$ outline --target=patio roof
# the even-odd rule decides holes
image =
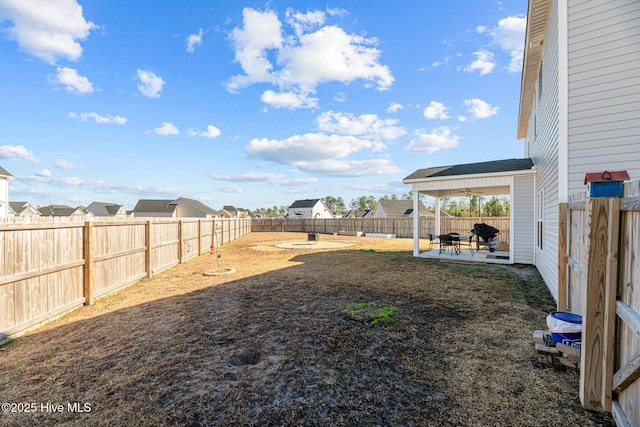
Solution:
[[[510,194],[512,180],[515,175],[535,173],[535,167],[530,157],[520,159],[511,159],[463,164],[420,169],[403,179],[403,183],[413,185],[413,190],[434,197],[455,197]]]

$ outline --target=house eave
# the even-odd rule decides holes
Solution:
[[[525,44],[521,82],[520,101],[518,119],[517,139],[525,139],[538,75],[542,60],[542,55],[546,30],[550,7],[550,0],[529,0],[526,29]]]
[[[445,181],[449,181],[457,179],[480,179],[490,177],[498,177],[507,176],[524,175],[535,174],[536,172],[535,165],[534,168],[530,169],[512,171],[498,172],[476,174],[460,175],[441,176],[435,177],[430,177],[410,179],[405,179],[402,181],[404,184],[408,184],[421,183],[427,181],[432,182]]]

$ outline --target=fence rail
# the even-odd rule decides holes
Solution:
[[[158,219],[154,218],[116,221],[38,220],[11,221],[0,225],[0,344],[32,328],[61,316],[83,304],[92,304],[95,299],[209,251],[211,246],[220,246],[251,232],[250,219],[187,218]]]
[[[251,232],[291,232],[326,233],[331,234],[341,232],[355,232],[389,234],[393,234],[400,238],[413,238],[413,218],[335,218],[327,219],[267,218],[265,219],[252,219]],[[510,221],[508,217],[483,217],[469,218],[447,217],[440,220],[440,229],[442,234],[456,232],[464,235],[469,233],[475,223],[488,223],[501,231],[497,238],[500,243],[508,244],[510,236]],[[421,218],[419,227],[420,233],[420,238],[427,238],[427,233],[435,233],[435,218]]]

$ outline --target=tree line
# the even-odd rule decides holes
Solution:
[[[481,196],[473,196],[465,198],[441,198],[441,211],[455,217],[499,217],[510,216],[510,201],[508,197],[500,196],[485,197]],[[351,200],[348,207],[342,197],[327,196],[320,199],[335,216],[342,216],[351,211],[362,212],[375,209],[379,200],[413,200],[413,191],[400,195],[386,195],[379,198],[372,196],[361,196]],[[287,215],[288,206],[284,205],[279,206],[275,205],[267,208],[258,208],[251,212],[262,217],[283,217]],[[425,197],[421,197],[423,203],[431,212],[435,209],[433,205],[426,202]]]

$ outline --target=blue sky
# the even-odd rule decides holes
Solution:
[[[44,204],[87,205],[94,201],[121,203],[131,210],[139,199],[195,198],[215,209],[229,204],[250,209],[290,204],[298,198],[342,197],[347,203],[360,196],[402,195],[411,189],[401,179],[420,168],[525,156],[523,142],[516,139],[516,130],[527,0],[473,0],[448,2],[425,0],[327,2],[307,1],[164,1],[0,0],[0,165],[16,177],[10,182],[10,200]]]

